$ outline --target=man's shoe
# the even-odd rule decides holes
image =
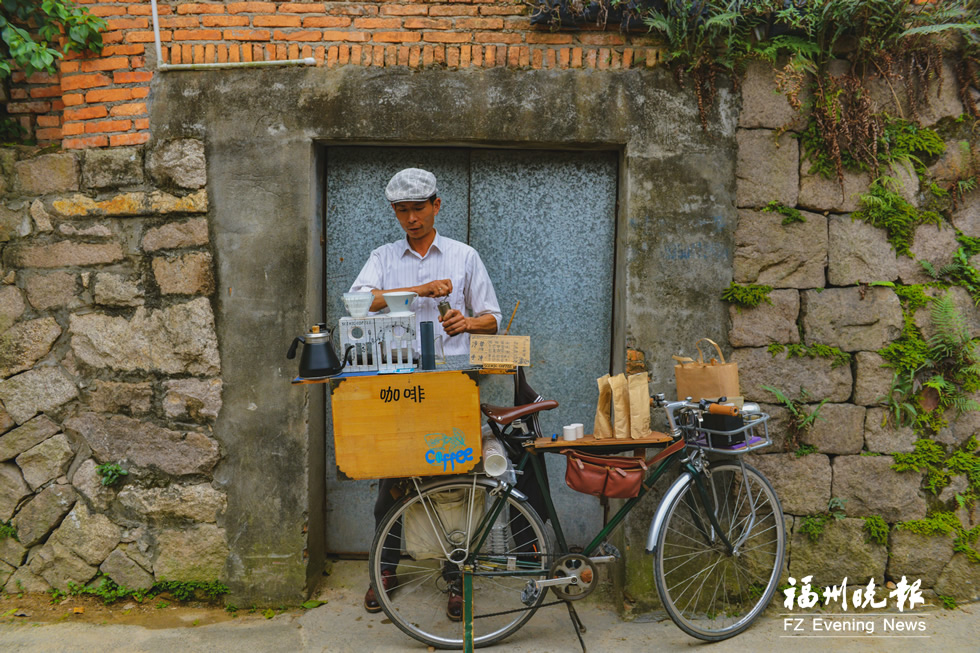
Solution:
[[[451,588],[446,613],[448,618],[452,621],[457,622],[462,621],[463,617],[464,602],[463,597]]]
[[[369,587],[364,598],[364,607],[367,612],[372,613],[377,613],[382,609],[378,601],[373,587]],[[383,589],[387,592],[397,587],[397,577],[393,571],[385,569],[381,571]]]

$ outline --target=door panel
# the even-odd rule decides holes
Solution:
[[[350,286],[372,249],[404,236],[382,191],[392,175],[404,167],[423,167],[436,174],[442,206],[435,224],[440,233],[475,246],[486,265],[501,305],[504,329],[518,299],[521,303],[510,333],[531,336],[532,367],[528,373],[530,384],[544,396],[559,400],[560,408],[542,415],[542,427],[549,433],[560,433],[562,425],[580,421],[590,433],[597,394],[594,379],[610,370],[617,163],[615,153],[411,148],[337,147],[327,151],[326,283],[328,325],[346,314],[340,297]],[[353,481],[338,478],[333,452],[332,422],[327,412],[327,551],[335,553],[365,553],[371,544],[376,481]],[[578,544],[601,527],[601,508],[595,500],[568,490],[563,481],[564,459],[550,456],[550,479],[557,506],[570,543]],[[481,401],[509,405],[514,397],[511,377],[489,376],[481,384]]]

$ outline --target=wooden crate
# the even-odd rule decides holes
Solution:
[[[332,393],[332,403],[336,460],[338,468],[348,477],[358,479],[457,474],[472,470],[481,457],[481,419],[478,387],[475,380],[463,372],[447,371],[354,377],[338,381]]]

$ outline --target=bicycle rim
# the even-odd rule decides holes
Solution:
[[[780,504],[768,480],[752,467],[729,463],[711,465],[709,479],[703,477],[721,530],[735,547],[735,553],[731,555],[712,526],[693,479],[674,499],[657,539],[654,573],[659,595],[671,619],[688,634],[705,641],[717,641],[734,636],[745,630],[769,604],[775,592],[781,573],[785,548],[785,527]]]
[[[463,623],[450,620],[446,614],[451,584],[462,588],[459,565],[448,560],[459,560],[462,551],[471,551],[479,538],[476,530],[482,514],[489,514],[496,499],[489,491],[497,484],[483,478],[474,485],[472,480],[442,483],[422,489],[420,494],[412,494],[394,506],[376,534],[370,557],[370,573],[373,586],[378,589],[383,556],[387,551],[389,560],[397,556],[397,586],[389,591],[376,591],[382,609],[402,631],[425,644],[439,648],[463,648]],[[475,570],[472,578],[474,619],[473,624],[474,646],[484,646],[500,641],[520,628],[532,615],[545,597],[543,592],[530,608],[521,601],[521,594],[529,579],[546,575],[550,549],[544,524],[536,513],[525,503],[509,497],[485,542],[475,557]],[[480,572],[526,570],[530,575],[491,577]]]

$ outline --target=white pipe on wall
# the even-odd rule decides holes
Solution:
[[[306,65],[311,66],[316,65],[316,60],[311,57],[300,59],[242,62],[208,63],[168,64],[163,61],[157,4],[156,0],[151,0],[151,8],[157,64],[157,69],[161,71],[184,70],[194,70],[248,68],[275,66]]]

